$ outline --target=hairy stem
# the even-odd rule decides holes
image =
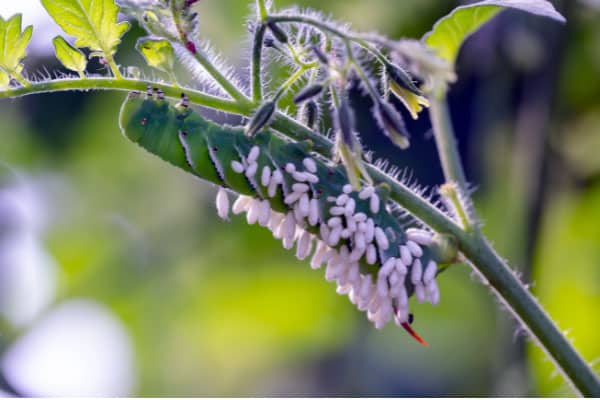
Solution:
[[[119,68],[114,59],[109,53],[105,53],[105,57],[109,67],[115,78],[116,79],[122,79],[122,76],[119,70]]]
[[[369,44],[365,38],[359,35],[350,34],[339,29],[332,25],[314,18],[298,15],[269,15],[267,20],[275,22],[300,23],[312,26],[321,30],[337,36],[342,39],[354,42],[373,54],[381,63],[385,65],[389,64],[389,60],[376,48]]]
[[[461,190],[466,194],[467,185],[464,171],[461,163],[456,141],[451,122],[445,96],[431,96],[430,101],[430,116],[436,143],[443,170],[446,180],[456,182]]]
[[[181,88],[175,87],[171,85],[142,80],[137,80],[125,78],[121,79],[111,78],[86,78],[84,79],[74,78],[63,79],[36,83],[32,83],[26,87],[16,87],[6,90],[0,91],[0,99],[19,97],[34,94],[78,90],[97,90],[136,91],[144,92],[148,86],[155,87],[162,90],[166,96],[173,98],[179,98],[182,92]],[[206,94],[196,90],[186,89],[185,92],[193,103],[202,106],[231,113],[244,115],[250,113],[251,108],[244,104],[240,105],[238,102]]]
[[[259,19],[262,21],[263,21],[267,18],[268,14],[267,8],[265,2],[265,0],[256,0],[258,15]]]
[[[223,90],[235,100],[246,105],[250,103],[246,97],[235,85],[231,83],[227,77],[220,72],[206,56],[199,51],[191,54],[213,79],[220,85]]]
[[[503,301],[555,364],[565,377],[583,395],[596,397],[600,395],[600,381],[589,366],[558,328],[549,316],[512,270],[495,252],[485,237],[473,222],[477,220],[467,189],[467,185],[444,93],[443,95],[432,98],[430,112],[434,134],[446,181],[456,183],[462,191],[462,199],[469,203],[466,210],[469,226],[464,228],[474,228],[467,231],[460,229],[456,232],[451,232],[458,240],[460,249],[478,271],[484,276],[499,298]]]
[[[182,29],[180,15],[176,7],[176,3],[174,0],[171,4],[171,14],[179,36],[179,42],[196,60],[205,70],[220,86],[227,94],[240,103],[249,103],[249,101],[243,93],[224,75],[216,67],[199,49],[190,50],[190,43],[186,32]]]
[[[254,35],[252,56],[251,63],[251,78],[252,98],[255,103],[257,103],[261,100],[262,96],[261,66],[262,60],[262,52],[264,36],[265,36],[266,25],[261,22],[256,28]],[[259,1],[260,3],[265,4]]]

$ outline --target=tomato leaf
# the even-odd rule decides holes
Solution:
[[[78,49],[73,47],[61,36],[56,36],[53,41],[56,56],[67,69],[77,72],[82,75],[86,68],[87,62],[85,55]]]
[[[457,7],[449,14],[437,21],[432,30],[425,35],[423,39],[428,46],[436,51],[437,55],[444,59],[453,65],[460,49],[465,40],[483,25],[500,12],[508,8],[516,9],[536,15],[550,18],[565,23],[565,18],[555,10],[551,3],[545,0],[485,0],[473,4]]]
[[[75,47],[88,47],[95,56],[102,56],[107,60],[115,75],[119,76],[118,69],[113,61],[113,56],[122,37],[129,28],[129,22],[117,23],[119,8],[113,0],[41,0],[44,7],[57,24],[69,35],[75,37]]]
[[[175,57],[173,48],[168,40],[152,38],[140,38],[136,44],[136,48],[143,56],[149,66],[155,68],[172,75],[173,73],[174,63]]]
[[[32,26],[27,26],[24,31],[21,31],[21,14],[17,14],[5,21],[0,15],[0,71],[3,71],[6,76],[11,76],[17,79],[23,83],[25,82],[20,73],[23,67],[21,63],[22,59],[26,56],[26,49],[31,39],[33,28]],[[3,83],[5,78],[1,77],[0,80]]]

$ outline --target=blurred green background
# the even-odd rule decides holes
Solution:
[[[79,394],[164,396],[205,395],[568,395],[573,394],[540,351],[536,349],[479,279],[465,265],[450,269],[440,279],[442,300],[439,306],[413,304],[417,330],[430,342],[430,348],[421,347],[402,330],[390,326],[380,332],[324,279],[322,270],[314,271],[281,248],[265,229],[247,226],[243,218],[233,217],[230,223],[219,221],[214,210],[215,189],[157,160],[122,138],[116,121],[123,94],[99,93],[66,93],[0,101],[0,177],[0,316],[0,367],[4,368],[0,385],[27,395],[61,394],[61,388],[45,389],[44,379],[76,383],[69,371],[69,342],[45,362],[43,350],[27,357],[25,349],[38,349],[28,341],[61,306],[83,301],[100,307],[120,333],[115,336],[120,346],[95,341],[83,346]],[[600,10],[591,2],[566,1],[556,4],[570,22],[564,25],[514,12],[503,13],[468,41],[457,63],[459,82],[452,87],[450,104],[466,168],[486,231],[498,250],[518,270],[545,307],[590,363],[600,358],[600,80]],[[318,8],[360,30],[374,30],[393,37],[419,37],[458,3],[450,0],[379,0],[277,1],[277,7],[293,4]],[[413,171],[416,180],[431,187],[443,182],[426,115],[411,126],[415,143],[407,153],[394,151],[368,120],[369,105],[356,94],[362,135],[376,154]],[[248,60],[245,20],[250,8],[247,0],[202,0],[198,6],[202,32],[243,74]],[[27,257],[10,253],[28,238],[47,259],[49,273],[36,286],[13,270]],[[86,357],[87,346],[102,354],[115,352],[112,362],[121,364],[120,382],[104,382],[99,391],[86,392],[86,385],[104,373],[94,353]],[[132,50],[140,28],[130,30],[116,59],[122,64],[143,66],[141,57]],[[29,71],[59,68],[54,58],[33,52],[25,62]],[[25,311],[19,311],[19,305],[44,288],[49,294]],[[42,364],[49,375],[36,384],[32,377]],[[68,325],[75,337],[84,319]],[[41,333],[36,346],[46,346]]]

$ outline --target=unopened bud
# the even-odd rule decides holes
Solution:
[[[273,101],[268,101],[260,106],[249,122],[246,127],[245,132],[247,136],[253,136],[267,125],[274,114],[276,109],[276,103]]]
[[[276,24],[276,23],[272,22],[268,22],[267,25],[269,29],[273,35],[278,41],[282,43],[286,43],[288,42],[288,38],[287,33]]]
[[[319,60],[322,64],[327,65],[329,64],[329,58],[321,48],[315,45],[314,45],[310,47],[312,48],[311,49],[315,54],[315,55]]]
[[[301,112],[302,118],[304,122],[309,128],[314,129],[318,121],[319,115],[319,108],[316,102],[311,100],[305,103],[302,108]]]
[[[323,85],[319,83],[315,83],[304,88],[294,96],[293,100],[296,104],[304,102],[304,101],[312,99],[320,94],[323,90]]]
[[[374,110],[375,116],[380,126],[393,143],[402,149],[405,149],[409,147],[409,134],[407,130],[403,119],[399,112],[389,103],[381,101],[375,106]]]
[[[340,101],[339,106],[336,113],[336,117],[337,127],[340,132],[342,136],[343,142],[348,145],[350,149],[354,149],[355,145],[354,130],[354,126],[355,122],[353,113],[346,96],[340,96]]]
[[[417,119],[419,114],[423,107],[429,107],[429,103],[417,86],[415,84],[409,74],[400,67],[393,64],[386,64],[386,70],[390,80],[390,90],[406,107],[409,111],[413,119]]]
[[[393,82],[411,92],[417,95],[422,95],[422,93],[418,87],[414,83],[409,73],[399,66],[392,64],[386,64],[386,71],[389,77]]]

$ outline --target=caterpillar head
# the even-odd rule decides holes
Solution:
[[[125,137],[166,161],[185,170],[191,171],[179,141],[179,131],[182,120],[182,114],[165,100],[159,92],[157,98],[153,98],[151,89],[145,100],[138,91],[130,93],[121,108],[119,120],[120,127]]]

